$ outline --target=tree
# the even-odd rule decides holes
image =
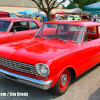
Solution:
[[[63,9],[67,9],[68,8],[63,5]]]
[[[66,1],[67,0],[63,0],[59,3],[57,3],[57,0],[31,0],[36,3],[36,4],[39,8],[41,10],[45,12],[47,16],[47,20],[50,21],[51,20],[51,16],[49,15],[52,13],[50,13],[52,9],[56,8],[62,3]]]
[[[66,8],[63,4],[63,9],[73,9],[78,7],[77,4],[71,3],[69,3],[69,4]]]
[[[70,3],[69,4],[66,8],[67,9],[71,9],[79,7],[75,4],[71,3]]]
[[[99,2],[100,0],[69,0],[70,2],[78,5],[78,7],[82,9],[84,6],[94,3]]]

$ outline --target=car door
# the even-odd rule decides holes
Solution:
[[[5,32],[0,32],[0,44],[7,43],[8,41],[7,33]]]
[[[97,64],[100,60],[100,40],[97,29],[97,26],[92,26],[96,28],[92,28],[91,27],[92,31],[90,29],[89,32],[87,30],[85,37],[87,37],[87,42],[86,40],[83,44],[84,58],[83,65],[83,69],[81,70],[85,70],[84,71],[93,66]],[[93,29],[95,29],[94,32],[93,31]]]
[[[8,35],[9,41],[10,42],[21,40],[31,38],[33,37],[33,35],[30,29],[28,21],[22,21],[24,22],[20,21],[22,22],[17,21],[19,22],[13,22],[13,23]]]

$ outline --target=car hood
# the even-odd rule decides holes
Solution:
[[[58,40],[47,39],[37,38],[34,38],[30,39],[29,41],[29,39],[21,41],[14,42],[1,45],[0,48],[0,56],[8,59],[24,62],[34,64],[42,62],[42,63],[46,63],[47,60],[53,57],[62,53],[73,49],[77,47],[78,46],[74,43],[69,43],[64,41]]]

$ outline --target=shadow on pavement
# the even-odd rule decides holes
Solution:
[[[98,88],[89,98],[88,100],[100,100],[100,88]]]
[[[74,84],[76,82],[81,79],[81,78],[86,76],[86,75],[90,73],[99,67],[100,67],[100,64],[97,64],[97,65],[87,71],[81,75],[77,78],[72,81],[70,85]]]
[[[0,75],[0,93],[4,92],[5,94],[5,92],[8,93],[8,92],[17,93],[17,92],[24,93],[24,92],[28,93],[28,95],[26,98],[25,96],[21,97],[15,96],[6,96],[4,97],[5,96],[0,96],[0,100],[16,100],[14,99],[19,100],[47,100],[56,99],[60,96],[53,95],[50,90],[45,90],[47,91],[43,90],[30,86],[15,82],[11,80],[5,78]],[[71,85],[78,81],[79,80],[83,77],[91,72],[100,66],[100,64],[97,65],[88,71],[83,74],[73,81],[72,80]],[[89,100],[96,100],[95,98],[97,95],[98,97],[98,99],[97,100],[100,100],[100,87],[96,92],[89,97]]]

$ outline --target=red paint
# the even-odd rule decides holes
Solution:
[[[10,18],[7,17],[5,18],[0,18],[0,21],[7,21],[11,22],[9,26],[7,27],[9,27],[7,31],[6,32],[0,31],[0,44],[7,43],[8,42],[12,42],[25,39],[32,38],[38,29],[32,29],[31,31],[30,23],[28,22],[34,22],[38,27],[39,28],[42,24],[38,21],[33,19],[25,18],[12,18],[8,17]],[[13,23],[16,22],[24,22],[22,21],[27,21],[29,25],[29,29],[21,31],[14,32],[10,32],[11,28],[13,27]],[[1,27],[4,25],[1,23],[0,26]]]
[[[53,82],[51,86],[51,87],[55,86],[55,85],[61,74],[65,69],[70,68],[74,70],[75,74],[75,78],[85,72],[96,64],[100,62],[100,39],[99,34],[100,32],[98,30],[97,37],[98,38],[90,41],[84,42],[84,38],[86,33],[86,30],[87,26],[97,26],[97,29],[99,25],[100,27],[100,23],[95,22],[83,21],[50,21],[45,23],[52,23],[65,24],[80,25],[85,27],[85,31],[84,29],[83,34],[82,42],[80,43],[70,42],[66,42],[61,40],[53,39],[47,39],[39,37],[34,37],[30,39],[18,41],[16,42],[4,44],[0,45],[0,57],[3,57],[9,59],[34,65],[38,63],[43,63],[48,65],[50,70],[50,72],[48,76],[47,75],[48,79],[43,79],[47,81],[49,80],[52,80]],[[64,90],[66,87],[68,83],[66,83],[65,86],[60,86],[61,90]],[[32,75],[21,73],[23,72],[19,72],[19,74],[22,74],[26,76],[32,77],[32,76]],[[52,29],[51,30],[47,30],[45,31],[52,34]],[[15,71],[11,70],[11,72],[18,73]],[[65,74],[69,75],[68,71],[67,73],[66,71]],[[7,20],[11,20],[13,19],[9,19]],[[34,77],[36,78],[38,77],[33,76]],[[62,84],[60,83],[59,83],[60,85]],[[92,35],[91,33],[90,35]],[[1,68],[3,68],[2,66]],[[43,80],[42,78],[41,80]],[[69,79],[68,80],[69,82]]]
[[[0,11],[0,18],[3,17],[10,17],[10,14],[8,12]]]

